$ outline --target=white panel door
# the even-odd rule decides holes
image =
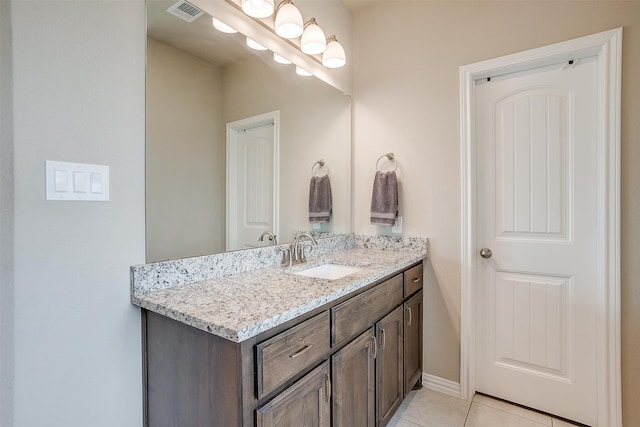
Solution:
[[[596,179],[597,94],[595,58],[586,58],[571,65],[563,64],[476,81],[477,194],[478,262],[476,321],[476,389],[481,392],[593,426],[597,422],[596,345],[597,298],[596,287],[597,184]],[[493,252],[490,258],[480,257],[480,248],[488,248]]]
[[[237,184],[235,197],[237,217],[237,229],[235,233],[236,239],[234,245],[227,250],[251,248],[272,244],[266,237],[262,242],[257,240],[264,231],[274,231],[274,156],[273,123],[265,125],[243,130],[237,134],[237,147],[235,165]]]

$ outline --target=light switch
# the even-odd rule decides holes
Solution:
[[[91,193],[102,193],[103,189],[102,182],[102,174],[100,173],[94,173],[96,172],[90,174],[90,188]]]
[[[64,170],[55,170],[55,192],[69,192],[68,172]]]
[[[75,193],[87,193],[87,176],[86,172],[78,171],[73,171],[73,187]]]
[[[69,201],[73,200],[84,201],[109,201],[109,166],[52,161],[47,160],[45,169],[46,181],[46,200],[60,200]]]

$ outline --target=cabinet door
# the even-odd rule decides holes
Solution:
[[[374,352],[376,348],[374,329],[371,328],[332,356],[333,417],[333,427],[373,427],[375,423],[375,356]]]
[[[404,323],[403,306],[399,306],[376,324],[376,335],[378,343],[378,352],[376,365],[377,375],[377,418],[379,426],[385,426],[392,417],[404,398],[404,361],[403,357],[404,349],[403,340],[404,342],[403,327]]]
[[[330,400],[331,388],[328,361],[325,361],[311,372],[256,411],[256,427],[288,427],[293,426],[316,427],[330,427]]]
[[[423,293],[422,290],[404,303],[404,314],[405,318],[404,327],[404,379],[405,383],[404,390],[405,397],[417,383],[421,386],[422,368],[422,323],[423,317],[422,313],[423,305]]]

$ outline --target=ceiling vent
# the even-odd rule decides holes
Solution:
[[[166,10],[167,12],[174,15],[183,20],[187,22],[192,22],[204,13],[202,10],[193,5],[186,1],[181,0],[176,3]]]

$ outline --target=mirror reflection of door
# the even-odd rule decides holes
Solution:
[[[276,112],[250,118],[227,124],[228,168],[229,172],[227,190],[228,205],[227,236],[227,250],[246,249],[273,244],[267,237],[262,241],[257,240],[263,232],[271,232],[277,235],[277,176],[277,149]]]

